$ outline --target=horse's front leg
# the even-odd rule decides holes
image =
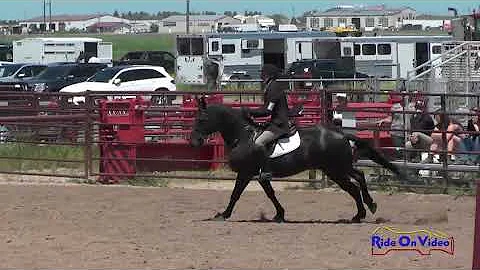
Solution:
[[[236,203],[239,199],[241,195],[249,183],[252,177],[251,176],[241,175],[240,172],[237,176],[234,188],[231,195],[230,201],[227,207],[223,213],[217,213],[214,218],[214,220],[224,220],[229,219],[233,211],[234,207]]]
[[[275,208],[277,213],[276,214],[273,220],[277,222],[285,222],[284,214],[285,212],[284,208],[282,206],[277,199],[275,195],[275,193],[270,181],[259,181],[260,184],[268,197],[274,205]]]

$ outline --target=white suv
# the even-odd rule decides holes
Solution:
[[[104,68],[96,73],[84,82],[70,85],[61,89],[60,93],[80,93],[88,90],[92,92],[111,91],[156,91],[161,92],[172,91],[176,91],[176,87],[174,79],[167,73],[163,67],[157,66],[138,66],[117,66]],[[171,103],[175,96],[160,95],[162,96],[152,96],[152,102],[159,104]],[[77,105],[85,101],[83,96],[74,96],[70,101]]]

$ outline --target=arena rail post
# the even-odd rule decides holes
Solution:
[[[92,163],[92,156],[93,150],[92,152],[93,138],[93,127],[94,101],[91,94],[91,90],[87,90],[85,94],[86,117],[85,125],[84,140],[84,156],[85,162],[84,166],[85,172],[85,179],[89,180],[90,176],[93,172]]]
[[[473,253],[473,258],[472,269],[475,270],[480,270],[480,179],[477,179],[476,184],[476,200],[475,221],[474,238]]]
[[[448,168],[448,148],[447,135],[448,123],[446,123],[447,112],[446,99],[446,95],[442,93],[441,98],[441,112],[440,116],[442,124],[441,128],[442,138],[442,146],[443,150],[439,153],[441,153],[441,157],[443,168],[442,173],[443,179],[443,183],[444,189],[442,193],[447,194],[449,182],[448,177],[449,177]]]

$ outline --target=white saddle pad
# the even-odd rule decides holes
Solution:
[[[293,151],[299,147],[301,142],[300,137],[298,131],[294,134],[294,135],[288,138],[283,138],[277,141],[273,152],[270,156],[270,158],[273,158],[281,156],[289,153]]]

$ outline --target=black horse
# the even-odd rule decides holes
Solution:
[[[300,146],[295,150],[289,153],[269,160],[274,177],[287,177],[308,170],[317,169],[322,170],[326,175],[354,198],[358,211],[356,215],[352,218],[352,222],[359,222],[367,216],[363,201],[372,213],[376,212],[377,206],[370,195],[367,189],[365,177],[363,172],[353,167],[353,153],[349,141],[354,141],[358,150],[375,162],[390,170],[397,175],[405,178],[398,168],[379,153],[367,142],[353,135],[345,134],[333,129],[320,125],[298,129],[301,140]],[[224,220],[230,217],[236,203],[252,178],[258,175],[259,166],[257,156],[253,149],[253,138],[258,126],[244,118],[240,110],[231,108],[221,104],[213,104],[208,106],[202,97],[198,102],[198,110],[191,136],[191,146],[198,147],[203,145],[205,139],[211,134],[219,132],[223,138],[225,145],[230,151],[228,161],[230,167],[237,175],[235,186],[228,205],[224,212],[216,214],[214,220]],[[258,181],[276,209],[275,221],[280,222],[284,221],[284,209],[276,198],[275,193],[269,181]],[[349,179],[354,178],[358,183],[359,187]]]

